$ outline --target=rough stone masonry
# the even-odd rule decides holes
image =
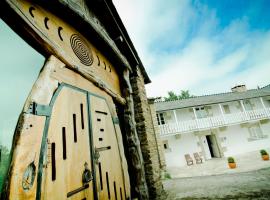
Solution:
[[[165,164],[163,152],[160,147],[161,146],[158,134],[156,134],[155,129],[155,122],[152,117],[152,114],[155,115],[151,109],[147,98],[146,93],[143,76],[137,67],[137,72],[132,75],[130,80],[132,85],[134,102],[135,112],[136,127],[139,138],[141,145],[142,155],[143,155],[145,171],[149,194],[150,199],[166,199],[166,195],[161,180],[163,171],[165,168]]]

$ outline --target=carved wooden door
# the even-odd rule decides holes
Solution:
[[[119,200],[126,199],[127,194],[126,193],[124,174],[124,170],[122,166],[122,161],[120,155],[121,155],[118,142],[117,135],[116,127],[119,122],[117,117],[113,117],[109,109],[111,109],[104,98],[89,94],[89,98],[91,113],[91,118],[93,134],[96,162],[95,164],[96,168],[96,175],[98,195],[100,200],[106,200],[110,199],[115,200]]]
[[[41,193],[42,199],[90,199],[88,200],[94,199],[94,190],[91,149],[92,145],[91,144],[90,131],[88,123],[88,114],[87,93],[80,90],[65,86],[57,90],[52,100],[50,120],[48,126],[48,133],[46,143],[47,149],[46,156],[42,156],[47,159],[40,163],[46,163],[46,168],[43,174],[44,178],[43,187]]]
[[[129,192],[127,192],[129,183],[125,184],[125,174],[127,177],[127,169],[123,167],[123,149],[120,150],[121,133],[120,132],[119,124],[114,105],[108,104],[105,98],[65,84],[60,86],[54,95],[50,105],[47,109],[50,115],[45,125],[45,134],[42,144],[41,149],[45,149],[45,151],[41,151],[38,178],[37,195],[37,199],[49,199],[98,200],[120,200],[129,198]]]

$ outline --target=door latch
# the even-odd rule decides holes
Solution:
[[[85,169],[82,176],[82,180],[83,184],[86,184],[93,180],[92,172],[89,170],[88,164],[86,161],[84,165]]]

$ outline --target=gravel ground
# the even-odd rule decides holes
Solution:
[[[181,178],[168,180],[164,181],[164,186],[168,194],[168,200],[173,200],[184,199],[188,200],[195,199],[209,199],[213,200],[224,199],[228,200],[231,199],[238,199],[244,200],[249,199],[270,200],[270,167],[265,169],[255,171],[233,174],[227,174],[211,176],[196,177],[190,178]]]

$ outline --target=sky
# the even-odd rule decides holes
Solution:
[[[11,144],[13,135],[17,122],[19,116],[23,108],[26,99],[35,81],[36,80],[45,60],[43,56],[38,53],[32,48],[15,33],[0,19],[0,50],[1,54],[0,65],[0,86],[0,93],[1,97],[0,102],[0,145],[4,145],[10,149]]]
[[[152,82],[146,86],[148,97],[166,96],[168,91],[173,91],[179,94],[181,90],[189,90],[192,95],[204,95],[225,92],[229,92],[231,87],[240,84],[245,84],[248,89],[260,87],[270,84],[270,0],[264,0],[171,0],[167,1],[161,0],[113,0],[121,18],[148,73]]]

